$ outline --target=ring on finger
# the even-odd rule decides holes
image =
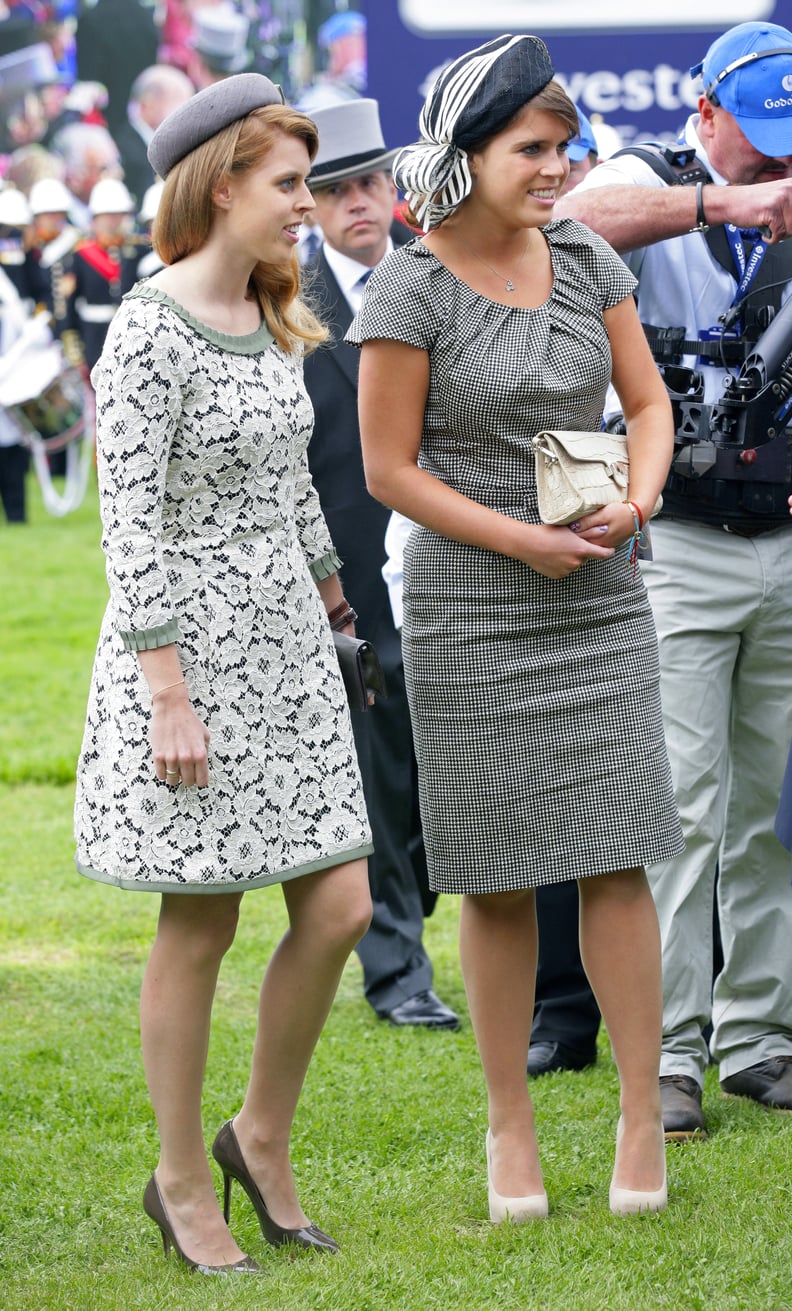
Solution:
[[[177,769],[173,770],[166,769],[165,773],[166,777],[179,777],[181,771]]]

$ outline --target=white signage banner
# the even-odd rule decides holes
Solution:
[[[486,5],[479,0],[399,0],[399,13],[404,24],[420,35],[429,36],[460,34],[467,32],[528,32],[582,34],[614,30],[639,32],[649,29],[660,32],[670,29],[724,30],[741,22],[771,20],[777,0],[722,0],[715,6],[708,0],[647,0],[639,5],[633,0],[487,0]]]

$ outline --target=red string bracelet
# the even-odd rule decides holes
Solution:
[[[644,525],[644,516],[640,506],[634,501],[629,500],[625,503],[632,509],[634,516],[638,522],[639,530],[642,530]]]
[[[643,540],[642,530],[644,521],[642,512],[639,505],[632,501],[627,501],[626,504],[631,510],[634,521],[634,532],[630,540],[630,548],[628,561],[632,566],[633,577],[635,577],[637,569],[638,553],[639,546]]]

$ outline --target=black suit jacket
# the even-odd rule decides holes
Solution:
[[[148,161],[146,143],[132,123],[127,120],[116,127],[112,133],[119,151],[124,172],[124,182],[136,201],[139,208],[146,190],[155,181],[155,174]]]
[[[308,294],[322,321],[330,328],[331,340],[305,359],[305,381],[315,409],[315,426],[308,453],[309,465],[335,547],[343,562],[341,576],[345,594],[359,615],[358,633],[374,643],[382,657],[401,646],[394,626],[387,591],[381,572],[385,560],[384,537],[391,511],[371,497],[366,488],[360,440],[357,405],[359,350],[342,340],[354,317],[322,251],[308,268]],[[396,244],[404,244],[415,235],[400,225],[394,225],[393,236]]]
[[[347,302],[322,251],[308,268],[310,299],[332,335],[329,343],[305,358],[305,381],[315,409],[315,425],[308,451],[309,466],[335,547],[342,560],[341,578],[345,594],[359,615],[356,632],[376,645],[390,694],[367,714],[353,713],[353,725],[376,851],[368,863],[375,909],[372,926],[359,945],[367,996],[376,1010],[386,1011],[420,989],[431,987],[431,965],[421,940],[423,915],[431,912],[436,898],[428,889],[418,804],[416,768],[403,672],[400,635],[394,626],[388,593],[381,571],[385,559],[384,538],[391,511],[371,497],[366,489],[357,410],[359,351],[342,339],[353,318]],[[415,234],[397,223],[390,231],[395,244],[406,244]]]

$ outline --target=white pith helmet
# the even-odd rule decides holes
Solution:
[[[142,223],[151,223],[156,216],[161,198],[164,188],[164,182],[158,181],[147,188],[143,197],[139,212],[139,217]]]
[[[89,200],[89,210],[93,216],[105,214],[128,214],[132,212],[134,205],[130,194],[124,183],[117,179],[105,178],[97,182],[91,192]]]
[[[30,190],[29,199],[31,213],[35,216],[47,213],[68,213],[72,203],[72,198],[64,184],[56,178],[44,178],[34,183]]]
[[[9,186],[0,191],[0,225],[22,228],[27,226],[31,221],[32,217],[28,201],[24,194],[15,188]]]

